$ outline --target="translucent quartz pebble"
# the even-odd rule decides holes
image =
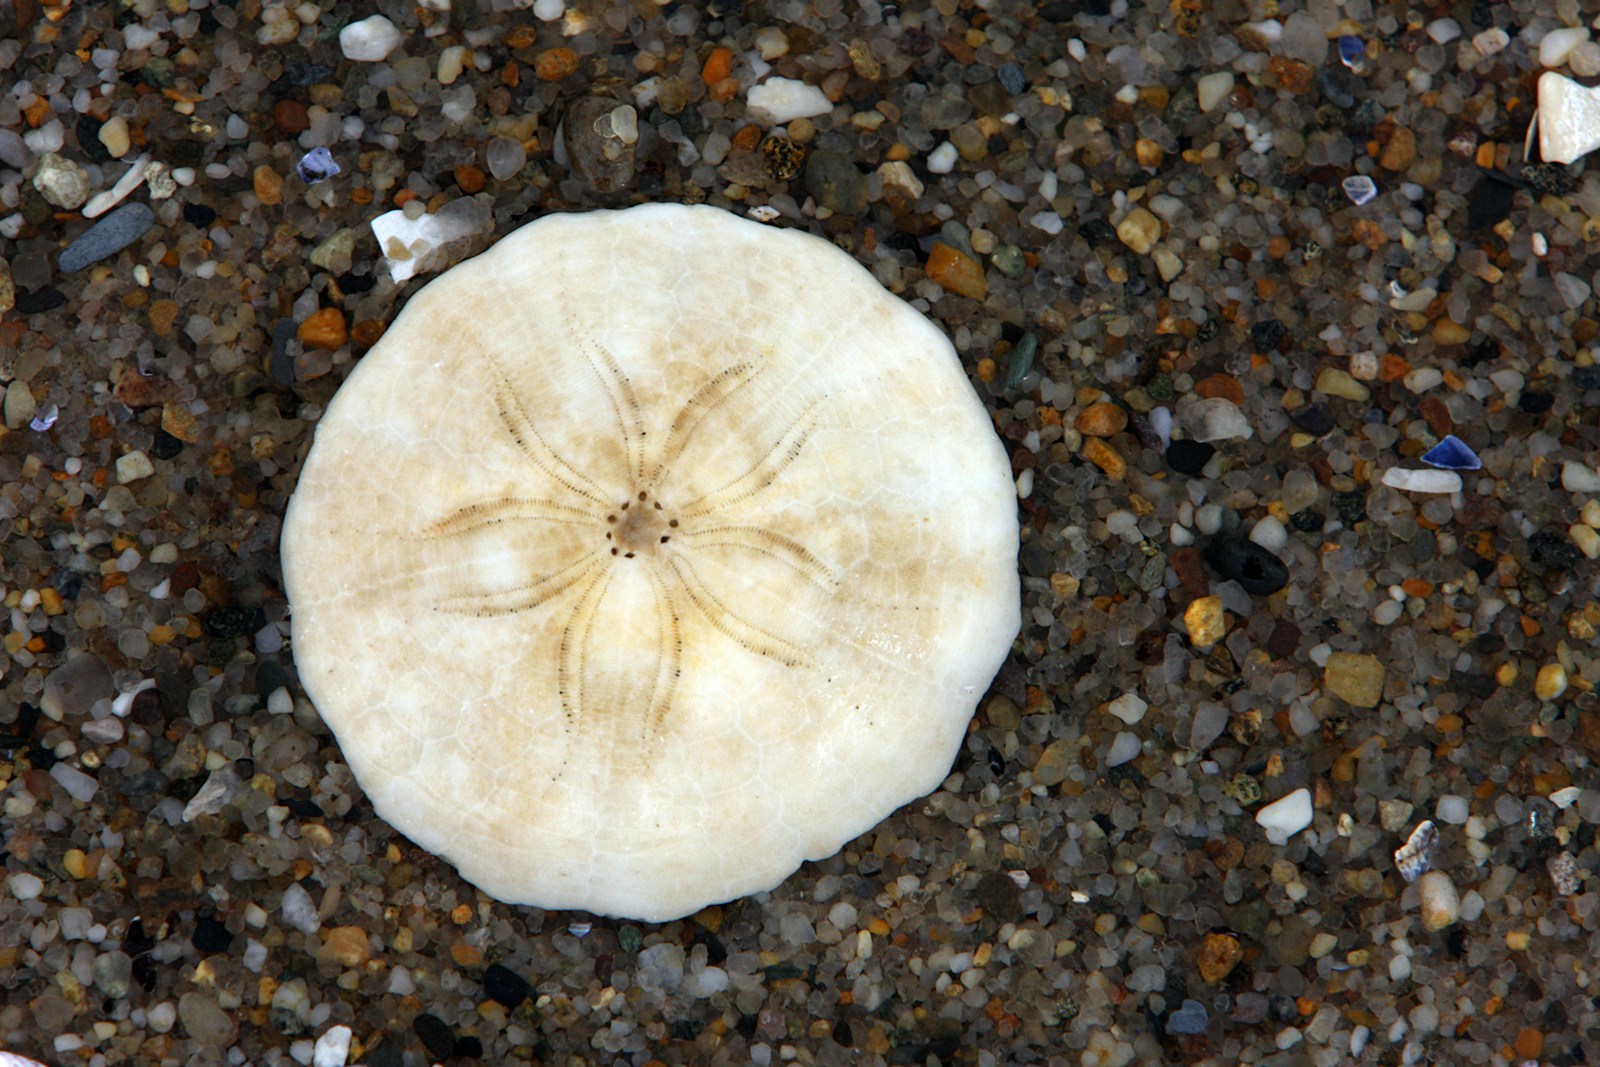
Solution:
[[[1344,179],[1341,184],[1343,190],[1349,199],[1358,207],[1371,201],[1377,194],[1377,187],[1371,178],[1365,175],[1353,175]]]
[[[489,172],[497,180],[507,180],[520,171],[526,161],[526,153],[523,147],[518,141],[505,137],[497,137],[490,141],[486,150],[486,161]]]

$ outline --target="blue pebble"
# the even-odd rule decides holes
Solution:
[[[1478,470],[1482,468],[1482,463],[1479,457],[1463,442],[1453,435],[1446,435],[1438,444],[1420,457],[1421,461],[1433,467],[1450,470]]]
[[[1209,1020],[1208,1011],[1202,1003],[1192,999],[1185,999],[1179,1009],[1167,1016],[1167,1028],[1170,1033],[1191,1035],[1204,1033]]]
[[[1364,63],[1366,58],[1365,44],[1360,37],[1353,35],[1341,35],[1338,40],[1339,53],[1341,61],[1348,67],[1355,68]]]
[[[115,209],[72,242],[61,254],[58,268],[64,273],[75,272],[117,253],[142,237],[154,225],[154,214],[144,203],[130,203]]]
[[[309,151],[296,165],[296,172],[302,181],[310,184],[333,177],[342,172],[340,167],[326,147],[318,146]]]
[[[1003,88],[1012,96],[1020,95],[1028,86],[1021,66],[1013,61],[1003,65],[997,72],[998,79],[1001,83]]]

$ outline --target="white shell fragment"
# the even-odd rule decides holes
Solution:
[[[785,124],[798,118],[816,117],[830,112],[834,105],[819,87],[798,80],[773,76],[750,88],[747,94],[747,107],[754,117],[775,124]]]
[[[1447,494],[1461,491],[1463,484],[1460,475],[1454,471],[1441,469],[1412,469],[1395,467],[1387,469],[1381,479],[1383,485],[1404,491],[1429,494]]]
[[[451,253],[459,248],[457,244],[485,231],[493,223],[487,211],[480,203],[469,198],[462,198],[447,204],[435,213],[424,213],[412,219],[404,210],[390,211],[373,219],[370,225],[394,282],[403,282],[420,273],[436,271],[450,265]]]
[[[1265,829],[1268,842],[1275,845],[1284,845],[1295,834],[1311,825],[1314,817],[1310,791],[1305,788],[1300,788],[1261,808],[1256,815],[1256,822]]]
[[[1586,87],[1563,75],[1548,71],[1539,78],[1536,111],[1530,126],[1527,140],[1530,147],[1535,127],[1538,131],[1540,154],[1545,162],[1570,164],[1600,146],[1600,87]]]
[[[1429,870],[1431,862],[1431,852],[1437,840],[1438,834],[1435,824],[1430,820],[1425,820],[1416,826],[1403,846],[1394,852],[1394,863],[1406,882],[1413,882]]]
[[[504,901],[661,921],[778,884],[805,860],[825,857],[946,777],[973,710],[1019,630],[1018,525],[1007,456],[944,334],[829,242],[706,207],[658,206],[545,217],[421,289],[347,379],[322,418],[284,522],[282,556],[299,676],[380,816]]]

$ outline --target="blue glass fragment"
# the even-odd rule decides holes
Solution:
[[[1338,45],[1341,62],[1348,67],[1354,69],[1363,65],[1366,59],[1365,44],[1360,37],[1353,35],[1341,35],[1338,40]]]
[[[327,147],[319,146],[309,151],[296,165],[296,173],[301,180],[309,184],[334,177],[342,171]]]
[[[30,423],[30,428],[36,432],[46,432],[56,423],[59,413],[57,405],[52,402],[47,402],[38,408]]]
[[[1420,457],[1421,461],[1433,467],[1450,470],[1479,470],[1483,466],[1480,458],[1463,442],[1453,435],[1446,435],[1438,444]]]

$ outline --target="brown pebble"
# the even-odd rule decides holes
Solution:
[[[469,194],[475,194],[483,189],[485,182],[485,173],[477,167],[466,164],[455,166],[453,174],[455,182],[462,192]]]
[[[328,930],[318,953],[319,958],[332,960],[347,968],[358,966],[368,960],[371,954],[369,939],[365,930],[358,926],[340,926]]]
[[[981,265],[971,257],[948,245],[941,243],[934,243],[925,267],[928,277],[950,292],[976,300],[981,300],[987,295],[988,287],[987,278]]]
[[[343,314],[339,309],[328,307],[315,312],[300,324],[297,335],[301,343],[308,348],[336,349],[343,345],[347,338],[347,329]]]
[[[382,336],[387,326],[382,320],[372,319],[357,323],[351,328],[350,339],[357,348],[366,349],[375,344]]]
[[[1388,170],[1395,171],[1403,171],[1409,168],[1415,160],[1416,152],[1416,137],[1407,127],[1395,127],[1379,158],[1379,165]]]
[[[541,80],[549,82],[559,81],[574,73],[579,66],[579,56],[572,48],[558,47],[540,53],[536,60],[535,69],[536,76]]]
[[[1089,437],[1083,443],[1082,449],[1083,455],[1098,467],[1110,478],[1118,481],[1122,480],[1126,472],[1126,464],[1118,452],[1099,438]]]
[[[1229,374],[1219,372],[1206,377],[1195,384],[1193,392],[1205,399],[1222,398],[1240,406],[1244,403],[1244,393],[1241,385],[1235,377]]]
[[[112,394],[115,400],[132,409],[148,408],[162,405],[171,399],[174,391],[168,379],[154,375],[145,375],[134,369],[129,369],[121,375]]]
[[[1196,963],[1203,980],[1212,984],[1218,983],[1228,976],[1243,958],[1243,952],[1237,938],[1228,933],[1209,933],[1205,938],[1196,955]]]
[[[1296,95],[1303,95],[1311,91],[1314,86],[1314,71],[1307,63],[1281,56],[1273,56],[1269,61],[1269,69],[1281,90]]]
[[[1202,564],[1203,557],[1198,549],[1191,547],[1183,547],[1172,550],[1169,554],[1168,561],[1184,588],[1197,597],[1202,597],[1210,594],[1209,582]]]
[[[306,107],[298,101],[285,99],[277,102],[273,108],[273,121],[277,128],[284,133],[297,134],[309,129],[309,119]]]
[[[280,204],[282,198],[283,178],[270,167],[263,164],[255,169],[253,177],[254,192],[260,203],[265,206],[274,206]]]
[[[178,311],[178,306],[174,300],[164,298],[153,301],[147,309],[147,313],[152,331],[158,336],[167,336],[173,328]]]
[[[1092,404],[1081,411],[1075,422],[1076,429],[1082,434],[1090,437],[1109,438],[1125,429],[1128,422],[1127,413],[1118,405],[1106,402]]]
[[[1466,343],[1471,337],[1471,330],[1467,327],[1447,318],[1441,318],[1435,322],[1433,329],[1433,340],[1440,345],[1457,345]]]
[[[1446,404],[1437,397],[1430,396],[1422,399],[1419,405],[1419,410],[1434,435],[1441,438],[1453,432],[1453,419]]]
[[[193,443],[199,437],[199,423],[195,416],[186,409],[174,403],[166,403],[162,409],[161,428],[171,436],[186,443]]]

